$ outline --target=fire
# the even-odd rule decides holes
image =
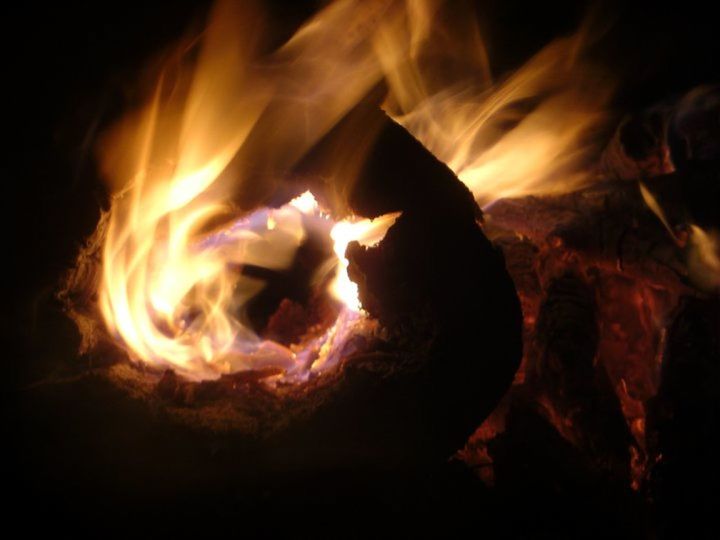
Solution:
[[[584,53],[592,43],[593,31],[589,23],[574,36],[553,41],[506,79],[497,84],[492,80],[486,52],[472,12],[452,20],[452,29],[436,23],[442,2],[418,2],[408,11],[404,26],[386,26],[380,33],[377,46],[390,90],[385,106],[391,115],[442,161],[447,164],[470,189],[480,204],[486,206],[502,198],[529,195],[555,194],[573,191],[590,183],[595,177],[589,161],[596,150],[591,135],[601,129],[609,117],[607,108],[614,86],[609,77],[585,60]]]
[[[689,275],[699,288],[710,290],[718,290],[720,286],[720,231],[714,230],[705,230],[697,225],[691,224],[687,262]]]
[[[661,222],[673,240],[680,246],[686,249],[686,261],[688,276],[695,285],[702,290],[710,291],[717,290],[720,286],[720,232],[713,229],[706,230],[694,223],[688,223],[688,234],[681,237],[676,233],[657,199],[641,181],[639,184],[640,192],[645,203]]]
[[[166,69],[148,106],[137,116],[127,118],[107,137],[102,160],[106,174],[122,187],[113,198],[104,239],[99,304],[107,329],[121,342],[132,359],[158,368],[170,368],[191,379],[206,379],[241,370],[279,368],[289,375],[309,373],[311,367],[324,365],[342,341],[334,337],[345,334],[364,317],[356,288],[347,275],[346,246],[354,240],[366,245],[379,241],[398,215],[388,215],[374,221],[351,218],[334,222],[320,207],[312,193],[306,192],[279,208],[261,208],[239,219],[232,219],[232,192],[223,175],[230,176],[229,166],[257,136],[266,136],[272,164],[290,166],[367,91],[380,76],[362,36],[369,31],[359,20],[357,40],[323,54],[327,65],[322,69],[312,60],[341,26],[337,19],[350,20],[350,15],[372,17],[382,13],[383,6],[362,6],[357,2],[344,1],[332,5],[301,29],[264,67],[255,65],[255,13],[231,3],[220,3],[214,10],[191,81],[171,80],[171,69]],[[312,228],[334,241],[333,255],[320,270],[334,273],[328,292],[342,304],[335,326],[318,338],[287,347],[261,338],[241,317],[245,305],[266,286],[262,279],[242,274],[242,268],[252,266],[273,270],[287,269]],[[280,135],[271,131],[277,112],[288,113],[287,128]],[[284,68],[269,74],[269,68],[285,62]],[[232,178],[233,185],[242,184],[243,178]],[[340,84],[345,92],[334,90]]]
[[[110,231],[104,252],[105,259],[100,304],[108,328],[122,340],[132,357],[151,365],[171,368],[190,378],[213,378],[225,373],[251,369],[277,368],[293,374],[306,368],[325,365],[324,357],[332,355],[335,346],[343,343],[331,339],[336,333],[346,331],[364,317],[356,285],[350,281],[347,272],[348,262],[344,255],[348,244],[354,240],[367,247],[379,242],[398,216],[394,213],[375,220],[351,219],[335,222],[322,211],[309,190],[278,209],[260,209],[217,232],[191,240],[182,229],[174,236],[144,247],[147,251],[135,254],[127,244],[117,249]],[[243,275],[237,269],[248,264],[270,269],[281,269],[289,266],[295,253],[308,234],[310,229],[323,231],[333,239],[333,256],[321,270],[330,267],[335,274],[327,290],[342,305],[334,327],[319,339],[289,347],[262,339],[232,315],[265,286],[261,280]],[[145,255],[147,260],[133,263],[143,265],[139,277],[134,268],[121,265],[119,261]],[[304,365],[312,357],[311,367]]]
[[[329,208],[323,211],[312,193],[306,192],[282,206],[268,207],[282,178],[348,111],[385,81],[388,91],[384,108],[462,179],[483,205],[503,197],[572,190],[592,178],[584,164],[587,135],[602,123],[611,86],[586,65],[581,54],[587,32],[551,44],[499,85],[492,82],[485,49],[471,13],[458,28],[446,33],[436,22],[443,2],[431,0],[417,2],[337,0],[318,13],[273,54],[261,53],[263,18],[251,3],[219,2],[213,10],[191,73],[186,68],[189,46],[181,56],[167,61],[149,103],[122,119],[104,139],[101,150],[102,171],[115,188],[110,210],[95,234],[103,246],[98,302],[106,327],[134,360],[157,368],[170,368],[195,381],[243,370],[278,368],[288,377],[304,376],[328,362],[364,317],[356,285],[348,278],[345,252],[350,241],[368,245],[380,241],[398,216],[393,214],[370,221],[348,215],[345,202],[334,200],[354,181],[347,158],[336,157],[335,177],[327,179]],[[245,307],[267,286],[264,280],[242,272],[250,266],[278,272],[288,268],[309,234],[324,234],[333,244],[332,254],[314,277],[313,287],[328,277],[328,293],[342,305],[335,324],[321,336],[306,336],[290,347],[264,339],[243,318]],[[353,161],[363,154],[349,136],[347,142]]]
[[[373,246],[383,239],[387,230],[395,221],[400,213],[392,213],[373,220],[346,220],[335,224],[331,232],[331,237],[334,242],[334,252],[339,262],[339,270],[331,286],[331,290],[333,295],[351,309],[358,311],[362,308],[359,299],[358,286],[349,279],[347,271],[349,263],[345,256],[345,252],[349,243],[354,240],[364,246]]]
[[[656,197],[652,193],[645,185],[643,182],[639,182],[639,189],[644,202],[647,206],[659,219],[674,241],[678,242],[676,235]]]

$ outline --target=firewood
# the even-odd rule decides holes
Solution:
[[[695,88],[678,98],[659,103],[643,111],[631,114],[622,119],[600,158],[600,168],[605,177],[624,180],[643,180],[685,170],[691,163],[705,161],[717,161],[720,156],[720,85],[707,85]]]
[[[302,384],[269,387],[264,379],[276,373],[263,371],[228,375],[214,381],[195,383],[128,363],[117,350],[112,366],[80,374],[73,384],[92,385],[99,379],[97,400],[112,399],[102,395],[110,390],[115,407],[129,410],[129,416],[147,414],[157,423],[169,423],[189,438],[216,437],[239,452],[239,458],[258,471],[302,470],[304,475],[330,466],[342,469],[364,467],[379,470],[427,469],[445,461],[461,446],[509,387],[521,356],[521,317],[518,299],[501,254],[484,235],[477,221],[481,214],[468,189],[412,137],[378,110],[373,110],[380,135],[370,147],[349,200],[356,213],[368,217],[391,211],[404,212],[378,247],[365,249],[353,244],[348,251],[351,276],[356,279],[364,306],[381,327],[375,335],[348,339],[338,368]],[[325,182],[322,159],[308,160],[290,181]],[[138,441],[133,453],[154,455],[155,451]],[[340,132],[335,130],[319,146],[331,144]],[[269,331],[280,331],[279,323],[270,317]],[[191,469],[194,463],[180,460],[177,467]],[[355,118],[353,111],[338,129]],[[112,338],[105,335],[100,341],[111,344]],[[65,297],[88,298],[85,294]]]
[[[349,251],[351,277],[360,285],[361,300],[395,340],[403,344],[424,343],[432,336],[424,390],[427,394],[423,401],[431,405],[424,413],[431,421],[441,454],[459,448],[500,399],[512,380],[521,356],[521,316],[518,299],[500,251],[487,240],[477,222],[481,214],[468,189],[454,178],[449,169],[428,153],[419,151],[420,144],[396,124],[388,121],[367,161],[351,203],[365,212],[373,213],[390,208],[404,212],[377,248],[365,249],[351,244]],[[409,166],[411,177],[401,173],[398,156],[418,155]]]
[[[622,119],[601,157],[601,169],[606,177],[616,179],[630,181],[658,176],[672,172],[674,168],[671,158],[667,135],[668,125],[671,112],[668,105],[659,105],[641,113],[629,115]]]
[[[580,278],[571,274],[565,274],[550,283],[540,308],[527,369],[527,385],[540,395],[539,402],[546,403],[559,426],[559,431],[564,434],[594,462],[597,468],[621,484],[629,485],[629,448],[632,441],[617,397],[603,365],[595,365],[598,343],[597,309],[594,290]]]
[[[693,287],[687,277],[686,253],[643,200],[637,182],[602,182],[574,193],[539,198],[533,197],[497,202],[487,213],[490,226],[498,228],[499,232],[490,232],[491,236],[502,234],[502,230],[512,230],[527,237],[539,246],[556,251],[558,257],[578,254],[586,263],[610,270],[614,269],[637,279],[643,279],[662,287],[677,288]],[[684,175],[674,174],[648,180],[647,186],[657,197],[674,223],[687,222],[689,197],[674,196],[683,189]]]

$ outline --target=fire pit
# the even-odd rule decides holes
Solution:
[[[86,137],[99,167],[84,173],[108,188],[92,231],[53,279],[56,337],[46,346],[76,338],[64,363],[49,349],[47,365],[25,375],[18,399],[22,461],[34,471],[23,484],[49,500],[68,493],[57,519],[70,520],[77,504],[96,516],[150,516],[156,511],[169,521],[196,510],[213,518],[200,531],[245,519],[248,530],[267,526],[267,514],[298,520],[328,507],[323,525],[365,514],[370,528],[396,515],[412,516],[411,532],[442,523],[448,533],[484,520],[488,529],[510,537],[587,536],[677,537],[680,531],[703,536],[711,524],[719,357],[720,217],[718,207],[720,89],[705,78],[633,103],[621,69],[597,53],[622,39],[622,22],[613,28],[591,12],[574,32],[546,43],[500,77],[494,76],[475,13],[457,3],[338,0],[316,10],[284,16],[262,6],[221,1],[210,8],[205,22],[150,63],[124,99]]]

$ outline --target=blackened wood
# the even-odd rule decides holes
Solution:
[[[388,120],[368,157],[350,201],[359,212],[371,214],[399,209],[403,213],[378,246],[369,250],[352,244],[349,250],[350,276],[359,284],[362,303],[390,334],[392,340],[408,351],[429,345],[428,362],[423,368],[421,409],[432,430],[438,455],[446,455],[458,449],[497,403],[510,384],[520,361],[522,320],[518,298],[501,253],[487,240],[477,222],[480,212],[470,192],[445,165],[438,161],[399,126]],[[407,161],[403,156],[417,156]]]
[[[658,106],[644,112],[627,116],[621,121],[601,157],[601,169],[607,177],[621,180],[632,181],[657,176],[671,172],[674,168],[672,163],[666,134],[667,134],[670,112],[668,107]]]

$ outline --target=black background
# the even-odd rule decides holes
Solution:
[[[80,243],[95,227],[100,206],[106,203],[107,193],[96,172],[92,154],[94,135],[121,112],[122,96],[129,91],[147,59],[193,28],[200,28],[209,3],[184,0],[166,3],[111,0],[107,2],[69,3],[18,3],[3,9],[4,128],[8,141],[1,168],[7,206],[5,236],[11,250],[12,275],[5,278],[11,310],[4,309],[3,326],[10,331],[10,346],[4,358],[2,379],[6,434],[4,446],[9,452],[6,492],[17,504],[4,509],[33,529],[46,517],[53,523],[52,501],[43,491],[43,481],[33,474],[43,466],[24,457],[25,445],[43,445],[44,440],[25,438],[25,419],[15,397],[27,387],[77,359],[76,350],[79,340],[73,326],[62,314],[52,297],[61,273],[70,266]],[[491,0],[476,3],[494,72],[498,77],[514,68],[554,37],[572,32],[589,8],[612,24],[598,49],[598,58],[623,81],[615,99],[616,111],[636,110],[700,84],[720,81],[717,18],[708,2],[676,2],[665,5],[653,2],[587,4],[571,1],[530,2]],[[276,22],[276,41],[281,42],[322,2],[267,2],[270,18]],[[52,493],[63,493],[63,487],[54,486]],[[482,532],[481,520],[474,530]],[[232,530],[243,535],[241,527]]]

